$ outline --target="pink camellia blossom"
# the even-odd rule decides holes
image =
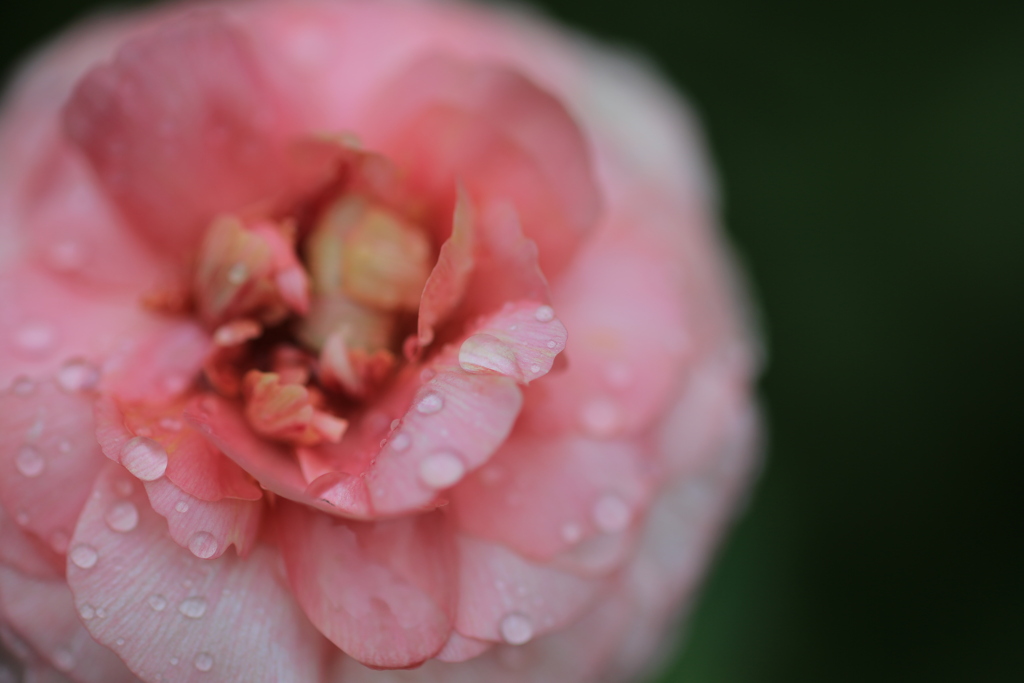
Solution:
[[[35,57],[12,86],[0,122],[0,636],[30,680],[299,682],[625,681],[649,667],[666,626],[687,602],[755,463],[757,420],[750,393],[758,359],[724,250],[714,230],[714,195],[687,110],[635,61],[516,13],[448,2],[255,0],[170,6],[88,24]]]

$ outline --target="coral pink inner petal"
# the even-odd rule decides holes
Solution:
[[[278,554],[266,545],[258,547],[244,560],[228,554],[217,559],[202,560],[167,538],[164,520],[151,510],[145,495],[119,466],[108,464],[99,479],[77,526],[68,556],[67,577],[79,612],[90,610],[105,616],[83,622],[94,638],[122,658],[135,673],[146,680],[200,681],[214,679],[272,683],[284,680],[320,681],[325,654],[323,641],[310,627],[278,574]]]
[[[260,62],[257,46],[213,12],[196,12],[124,45],[111,63],[94,68],[80,82],[63,113],[67,134],[87,156],[106,190],[132,224],[151,242],[181,256],[195,247],[211,219],[219,213],[280,195],[294,178],[289,163],[287,142],[293,125],[281,97]]]
[[[281,542],[289,579],[299,602],[315,626],[348,655],[374,668],[405,668],[414,666],[439,653],[451,633],[455,599],[451,542],[439,512],[391,521],[370,523],[345,521],[285,502],[282,506]]]
[[[654,485],[651,474],[645,471],[645,455],[639,445],[631,442],[603,442],[579,437],[547,438],[512,437],[486,466],[469,476],[463,484],[451,492],[451,509],[458,526],[467,533],[505,545],[526,557],[541,561],[547,561],[594,536],[624,532],[638,521],[646,506]]]
[[[104,393],[112,395],[121,401],[133,403],[162,404],[172,401],[187,391],[198,378],[204,362],[213,347],[212,339],[196,322],[182,318],[162,318],[147,331],[125,341],[105,362],[102,388]]]
[[[459,563],[459,605],[456,628],[461,635],[477,639],[521,645],[540,635],[563,626],[575,618],[599,592],[602,583],[529,562],[505,547],[465,535],[457,535],[457,548]]]
[[[495,374],[469,374],[441,357],[426,371],[432,375],[420,387],[379,454],[368,478],[373,507],[379,514],[400,514],[428,504],[436,498],[439,492],[455,485],[469,472],[485,463],[509,434],[522,405],[522,393],[510,378]]]
[[[0,396],[0,500],[7,514],[25,530],[34,534],[59,553],[64,553],[80,512],[92,487],[93,480],[105,462],[96,442],[91,393],[74,390],[68,391],[58,382],[30,382],[26,380],[17,383]]]
[[[589,150],[577,125],[556,99],[514,70],[494,64],[464,62],[450,55],[434,54],[417,61],[387,86],[371,110],[367,123],[369,144],[388,153],[400,166],[410,169],[413,179],[432,197],[450,196],[456,180],[464,182],[471,195],[489,202],[498,199],[510,200],[520,209],[526,235],[540,245],[544,270],[552,274],[561,270],[597,219],[601,199],[592,173]]]
[[[79,683],[129,683],[137,680],[115,654],[95,641],[82,624],[101,617],[91,605],[84,605],[77,611],[71,592],[63,579],[45,580],[27,577],[9,569],[0,567],[0,616],[4,622],[14,627],[20,636],[38,653],[46,657],[55,668],[66,673]]]
[[[493,647],[492,642],[470,638],[461,635],[457,631],[453,631],[443,649],[434,658],[442,662],[455,663],[466,661],[477,657]]]

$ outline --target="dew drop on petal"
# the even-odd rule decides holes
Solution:
[[[89,569],[95,566],[98,560],[98,553],[95,548],[87,544],[81,544],[70,550],[69,558],[73,564],[82,569]]]
[[[549,322],[553,320],[555,316],[553,308],[549,306],[545,305],[539,307],[535,312],[535,317],[538,322]]]
[[[159,443],[146,437],[134,437],[125,443],[121,450],[121,464],[140,480],[145,481],[154,481],[163,476],[166,470],[168,461],[167,453]]]
[[[629,526],[632,516],[632,511],[627,503],[620,497],[614,494],[607,494],[599,499],[593,508],[593,520],[598,529],[606,533],[613,533],[621,531]]]
[[[500,623],[500,629],[501,635],[505,642],[511,645],[522,645],[530,641],[534,636],[533,624],[527,616],[517,613],[512,613],[505,616]]]
[[[78,610],[80,615],[83,620],[90,620],[95,617],[96,612],[94,608],[90,604],[86,603],[80,606]]]
[[[55,335],[53,329],[48,325],[41,323],[28,323],[19,328],[15,333],[15,344],[24,351],[31,353],[41,353],[50,349],[55,344]]]
[[[542,368],[538,365],[532,365],[530,368],[530,372],[535,374],[540,372]]]
[[[180,603],[178,609],[181,614],[192,619],[199,619],[205,614],[207,607],[207,602],[205,598],[197,596],[187,598]]]
[[[126,478],[122,478],[114,481],[113,487],[116,494],[122,497],[128,497],[134,492],[134,486],[130,480]]]
[[[420,464],[420,477],[425,485],[434,489],[441,489],[449,487],[458,482],[465,474],[465,466],[459,457],[451,453],[443,452],[431,455],[422,460]]]
[[[391,444],[392,449],[397,452],[404,452],[411,446],[411,438],[406,433],[399,433],[392,439]]]
[[[549,349],[553,349],[556,348],[557,344],[558,343],[553,340],[549,340],[546,345]]]
[[[208,672],[213,669],[214,659],[209,653],[201,652],[194,658],[194,665],[197,670],[201,672]]]
[[[147,597],[147,602],[154,611],[161,612],[167,607],[167,601],[165,597],[159,594],[155,594]]]
[[[622,413],[615,403],[606,398],[596,398],[586,403],[583,407],[580,414],[580,422],[585,431],[592,436],[599,438],[608,438],[617,434],[622,425]]]
[[[119,647],[124,645],[125,643],[126,642],[124,638],[117,638],[115,641],[115,645]]]
[[[159,426],[167,431],[176,432],[180,431],[183,427],[182,421],[176,418],[164,417],[159,420]]]
[[[180,661],[178,657],[177,656],[173,656],[169,659],[169,663],[173,666],[176,666]]]
[[[179,513],[184,513],[189,510],[189,506],[186,502],[182,501],[178,501],[174,507],[175,511]]]
[[[417,404],[416,409],[420,414],[427,415],[433,414],[438,412],[443,408],[444,402],[442,396],[436,392],[431,392],[422,397]]]
[[[35,384],[30,378],[23,376],[19,376],[13,380],[11,387],[12,391],[17,395],[22,396],[27,396],[34,392]]]
[[[200,531],[193,534],[188,541],[188,549],[197,557],[201,559],[208,559],[217,553],[218,547],[218,543],[215,537],[209,533],[204,531]]]
[[[70,360],[63,364],[57,373],[57,382],[64,391],[70,393],[74,393],[93,390],[99,382],[100,373],[98,368],[86,360],[78,358]]]
[[[582,529],[578,524],[572,523],[566,523],[562,528],[562,537],[567,543],[574,544],[580,540],[582,536]]]
[[[138,510],[134,504],[128,501],[122,501],[113,505],[108,511],[105,517],[107,525],[114,531],[121,533],[127,533],[133,530],[137,527],[139,520],[139,514]]]
[[[32,478],[40,476],[45,469],[45,462],[36,448],[29,445],[23,445],[19,450],[15,459],[15,466],[19,473],[25,477]]]
[[[53,661],[54,667],[60,671],[67,672],[73,669],[76,663],[74,655],[68,649],[58,649],[53,656]]]

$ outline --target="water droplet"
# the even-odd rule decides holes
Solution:
[[[173,395],[179,394],[187,388],[190,382],[188,376],[178,373],[174,373],[165,377],[163,381],[163,385],[166,392]]]
[[[207,607],[207,602],[205,598],[197,596],[187,598],[180,603],[178,609],[181,614],[192,619],[199,619],[205,614]]]
[[[106,514],[105,519],[108,526],[114,531],[121,533],[127,533],[133,530],[137,527],[139,520],[139,511],[133,503],[126,501],[121,501],[112,506]]]
[[[106,614],[107,614],[104,608],[100,607],[96,609],[96,616],[99,618],[105,618]]]
[[[70,394],[83,391],[89,391],[95,388],[99,382],[100,373],[98,368],[83,358],[68,360],[57,372],[57,382],[62,389]]]
[[[183,501],[179,501],[175,504],[174,509],[179,513],[186,513],[189,509],[189,505]]]
[[[181,420],[169,417],[164,417],[159,420],[159,426],[163,429],[168,431],[177,432],[183,428],[183,424]]]
[[[77,546],[70,551],[69,558],[73,564],[82,569],[89,569],[95,566],[98,560],[98,552],[92,546],[85,544],[77,545]]]
[[[399,427],[401,423],[401,420],[396,418],[392,420],[389,427],[391,431],[393,431]]]
[[[599,438],[608,438],[617,434],[621,426],[622,418],[621,412],[614,402],[606,398],[595,398],[584,405],[580,414],[580,420],[583,428],[592,436]]]
[[[623,363],[616,362],[609,365],[606,369],[604,375],[605,381],[609,387],[616,389],[624,389],[631,385],[634,378],[634,374],[631,368]]]
[[[119,647],[124,645],[126,641],[124,640],[126,639],[118,637],[115,641],[115,645]]]
[[[159,594],[155,594],[147,597],[147,602],[154,611],[161,612],[167,607],[167,601],[165,597]]]
[[[229,283],[235,285],[239,285],[245,282],[249,276],[249,270],[245,263],[235,263],[227,272],[226,278]]]
[[[549,340],[546,345],[549,349],[553,349],[556,348],[557,344],[558,343],[553,340]]]
[[[134,490],[134,486],[130,480],[125,478],[115,480],[113,487],[116,494],[122,497],[130,496]]]
[[[607,494],[599,499],[593,508],[593,517],[595,525],[602,531],[606,533],[613,533],[621,531],[628,527],[632,518],[632,511],[627,503],[620,496],[613,494]]]
[[[176,666],[180,661],[178,657],[176,656],[172,656],[169,661],[169,662],[172,666]]]
[[[501,635],[505,642],[511,645],[522,645],[530,641],[534,634],[532,622],[527,616],[517,613],[513,613],[505,616],[500,623],[500,629]]]
[[[431,368],[424,368],[420,373],[420,378],[421,382],[425,383],[430,381],[437,375],[436,371]]]
[[[30,395],[35,390],[35,383],[30,378],[23,376],[19,376],[13,380],[11,387],[13,392],[17,395],[22,396]]]
[[[562,528],[562,537],[567,543],[574,544],[580,540],[582,536],[582,529],[579,524],[571,523],[566,523]]]
[[[538,365],[531,365],[530,369],[532,373],[536,374],[540,372],[542,368]]]
[[[443,398],[439,393],[431,392],[422,397],[417,404],[416,409],[420,414],[427,415],[433,414],[438,412],[443,408],[444,402]]]
[[[201,652],[194,658],[194,665],[197,670],[201,672],[208,672],[213,668],[214,662],[214,658],[209,653]]]
[[[553,320],[555,316],[554,311],[551,306],[544,305],[536,309],[535,314],[536,320],[540,322],[549,322]]]
[[[79,607],[79,614],[83,620],[91,620],[95,615],[95,609],[90,604],[86,603]]]
[[[458,482],[465,474],[465,466],[458,456],[452,453],[443,452],[428,456],[421,462],[419,470],[421,479],[426,486],[436,489],[448,488]]]
[[[188,541],[188,548],[195,556],[201,559],[208,559],[215,555],[218,549],[218,543],[215,537],[211,534],[205,531],[201,531],[193,534]]]
[[[32,478],[40,476],[45,469],[45,461],[39,453],[37,449],[28,445],[23,445],[19,450],[16,456],[15,462],[16,468],[20,474],[26,477]]]
[[[74,655],[68,649],[59,649],[54,653],[53,660],[54,667],[60,671],[67,672],[73,669],[76,663]]]
[[[163,476],[167,467],[168,457],[166,452],[160,444],[153,440],[145,437],[134,437],[125,443],[121,450],[121,464],[140,480],[145,481],[154,481]]]
[[[36,353],[44,352],[51,348],[55,342],[55,335],[53,329],[48,325],[41,323],[28,323],[19,328],[15,334],[15,341],[18,347],[27,352]]]
[[[404,452],[411,446],[411,438],[406,433],[399,433],[392,439],[391,444],[392,449],[397,452]]]

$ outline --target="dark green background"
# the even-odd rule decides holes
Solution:
[[[1021,512],[1024,408],[1024,325],[1024,3],[803,2],[603,0],[544,0],[543,7],[569,24],[649,53],[695,101],[707,125],[723,178],[728,226],[749,266],[766,319],[772,359],[762,387],[771,426],[770,460],[750,510],[726,546],[693,621],[689,642],[660,680],[699,683],[1024,681],[1024,538]],[[5,66],[33,44],[99,4],[83,0],[2,0],[0,52]]]

